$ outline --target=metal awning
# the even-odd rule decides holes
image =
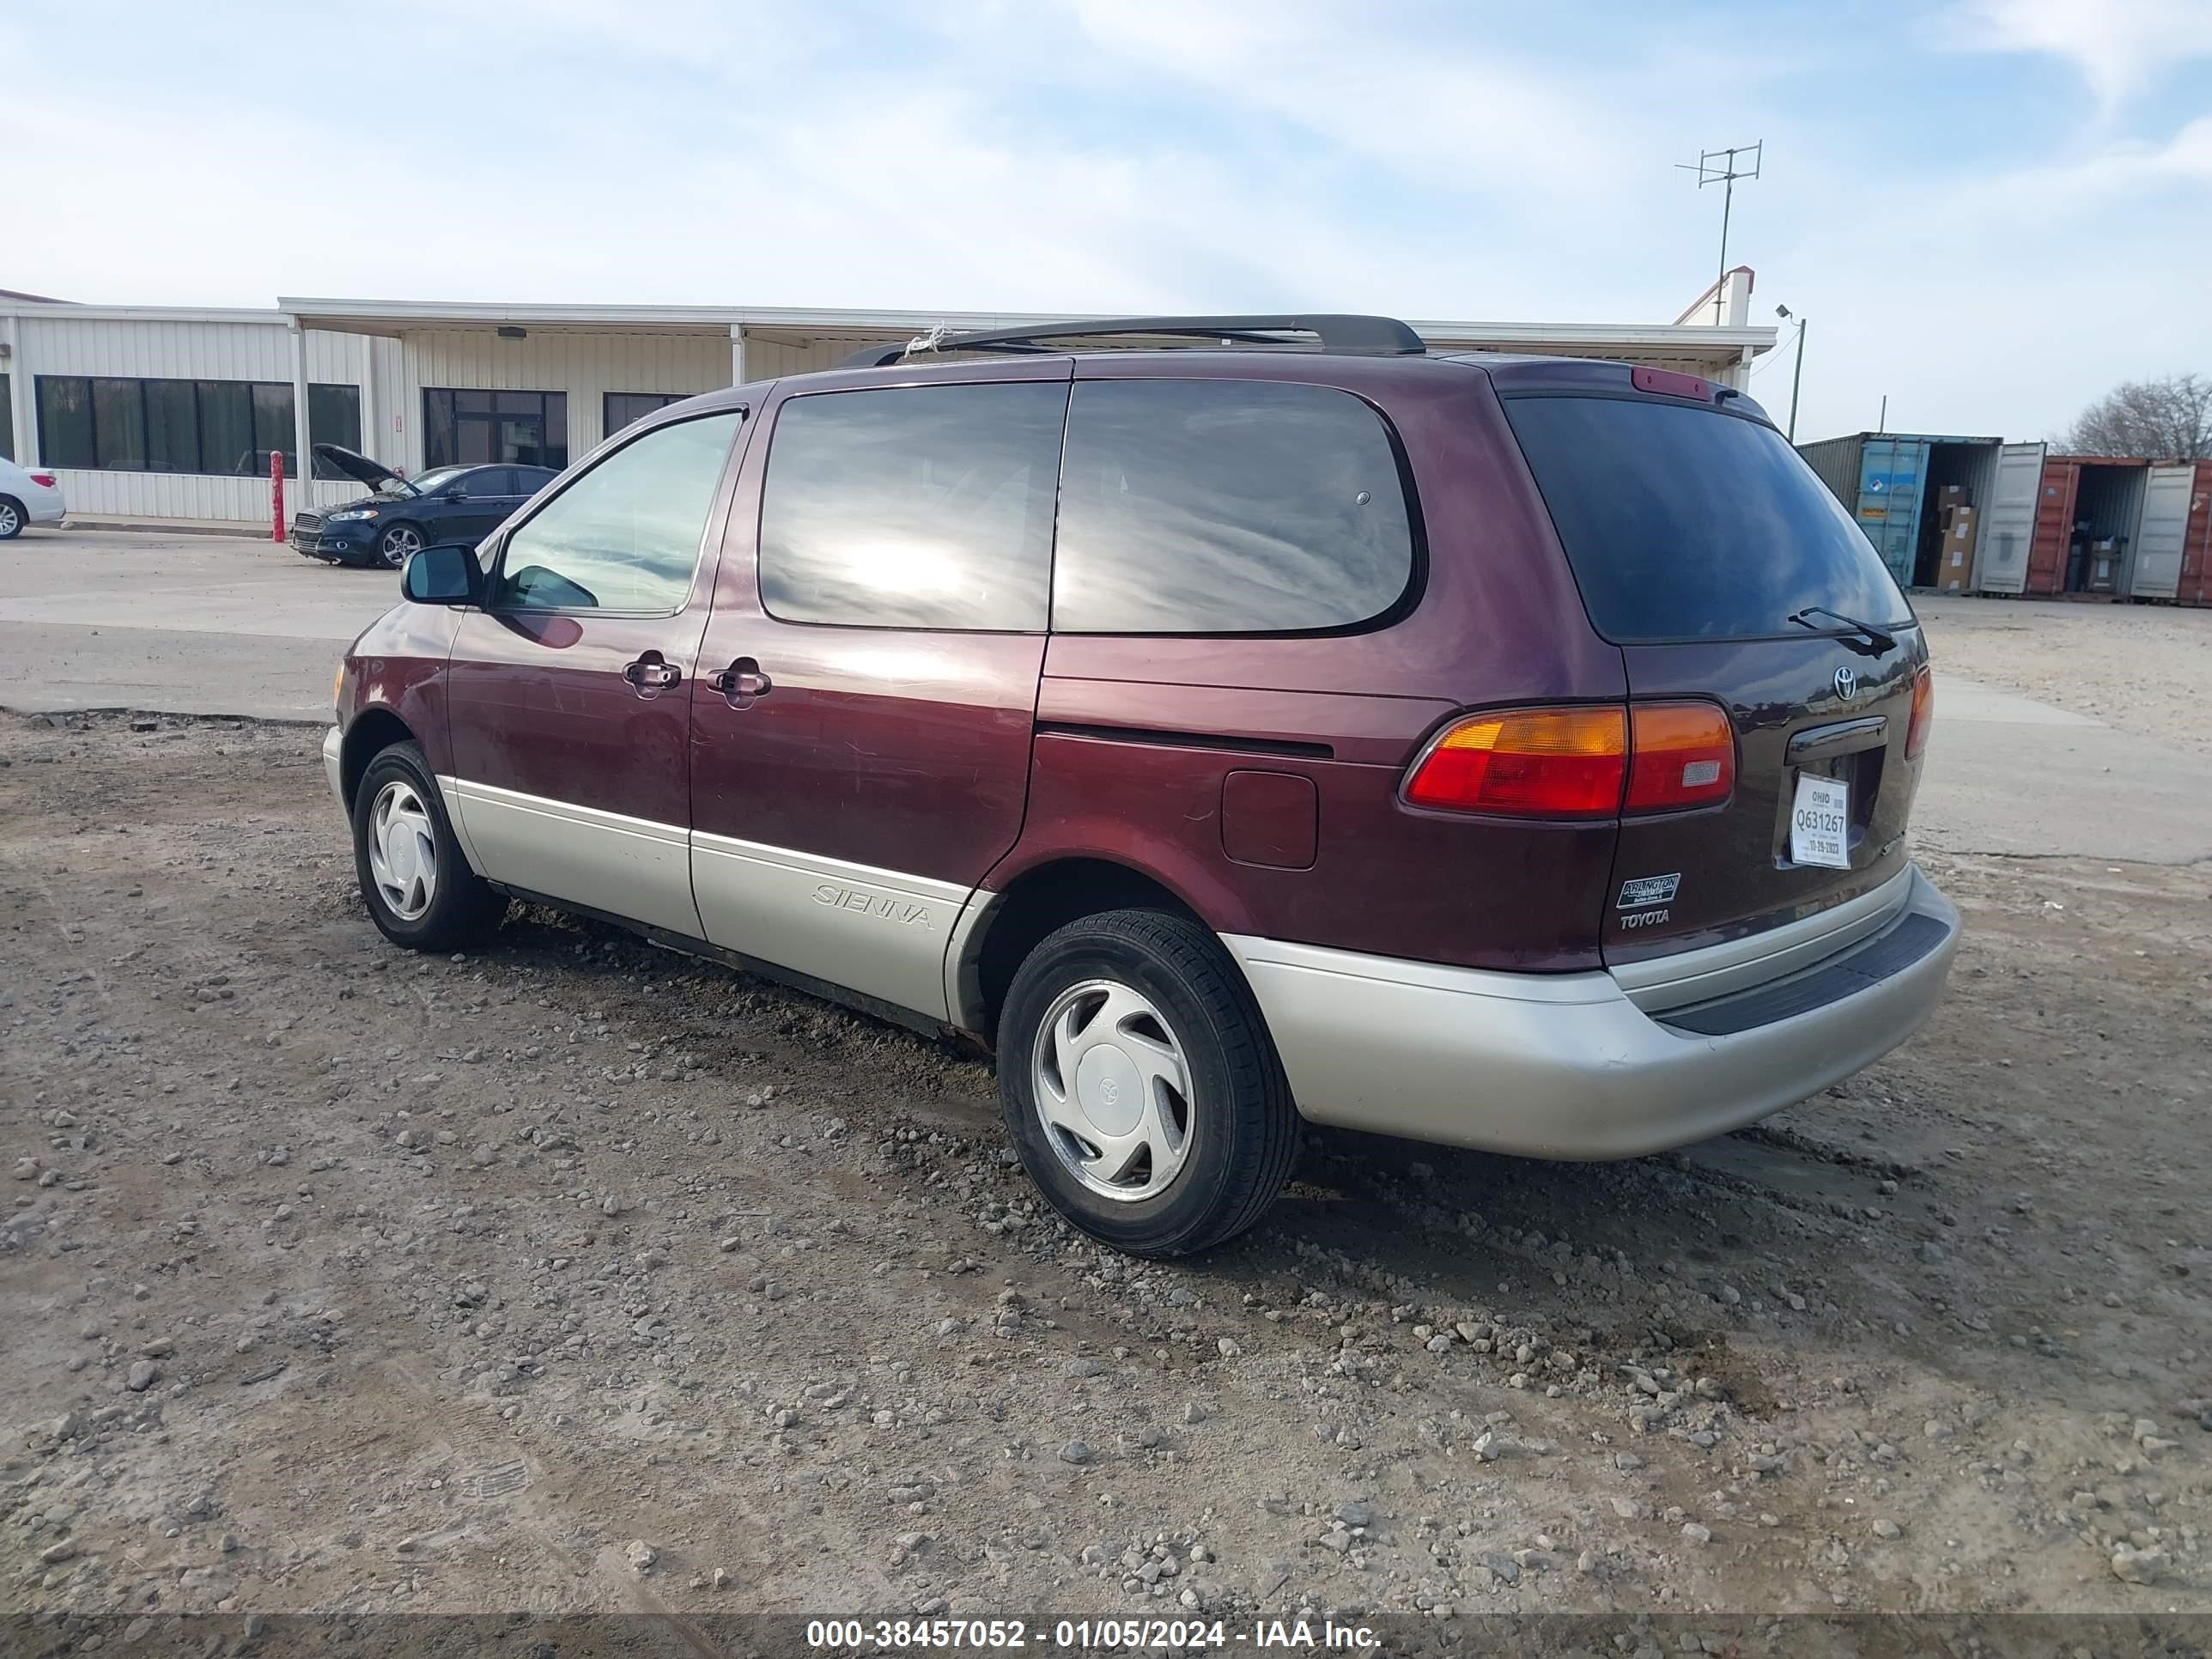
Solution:
[[[955,331],[1005,329],[1103,319],[1119,313],[968,312],[793,307],[583,305],[281,297],[278,307],[306,328],[397,337],[415,331],[519,327],[533,331],[743,336],[746,338],[802,348],[832,343],[844,348],[901,341],[939,325]],[[1529,324],[1442,319],[1408,319],[1432,352],[1482,350],[1594,357],[1711,369],[1734,366],[1774,346],[1778,331],[1770,327],[1620,324]]]

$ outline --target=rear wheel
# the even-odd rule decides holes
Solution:
[[[377,541],[378,555],[386,566],[394,570],[403,568],[410,557],[424,545],[422,532],[414,525],[403,523],[391,526],[382,532]]]
[[[23,507],[12,497],[0,496],[0,540],[12,539],[21,533],[27,520],[27,514]]]
[[[358,882],[373,921],[388,939],[407,948],[428,951],[447,950],[475,941],[489,930],[505,910],[506,900],[471,870],[453,834],[437,787],[418,746],[410,741],[391,744],[370,761],[354,796],[353,822]]]
[[[1243,978],[1210,933],[1188,919],[1157,911],[1121,910],[1081,919],[1048,936],[1021,964],[1008,991],[999,1029],[999,1091],[1006,1126],[1026,1170],[1057,1210],[1084,1231],[1134,1255],[1173,1255],[1203,1249],[1246,1231],[1265,1212],[1287,1177],[1296,1152],[1297,1119],[1273,1045]]]

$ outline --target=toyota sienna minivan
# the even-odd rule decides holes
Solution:
[[[927,337],[822,372],[745,385],[674,405],[611,438],[477,547],[432,546],[406,564],[398,605],[347,653],[324,754],[373,921],[400,945],[444,951],[484,934],[513,898],[557,906],[994,1053],[1006,1131],[1030,1177],[1079,1228],[1140,1255],[1200,1249],[1253,1224],[1287,1178],[1302,1120],[1547,1158],[1624,1158],[1715,1135],[1816,1094],[1900,1043],[1936,1005],[1958,940],[1957,915],[1908,857],[1906,829],[1933,714],[1923,632],[1870,544],[1755,403],[1680,372],[1550,357],[1427,354],[1410,327],[1383,318],[1169,318]]]

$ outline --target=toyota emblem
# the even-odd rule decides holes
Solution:
[[[1857,676],[1850,666],[1839,666],[1835,672],[1832,683],[1838,699],[1847,702],[1854,699],[1857,690]]]

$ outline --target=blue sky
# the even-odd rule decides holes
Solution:
[[[0,146],[41,206],[0,234],[0,285],[106,302],[270,305],[276,295],[1099,311],[1332,309],[1505,321],[1670,321],[1713,276],[1721,200],[1673,167],[1707,147],[1765,139],[1765,175],[1738,190],[1729,254],[1758,270],[1757,317],[1781,301],[1810,319],[1800,439],[1871,427],[1885,392],[1893,428],[2043,437],[2117,380],[2212,364],[2212,0],[1940,0],[1929,4],[1255,4],[1222,0],[1044,0],[751,7],[709,0],[387,0],[374,9],[17,1],[0,24]],[[1787,332],[1753,388],[1778,414],[1790,397]]]

